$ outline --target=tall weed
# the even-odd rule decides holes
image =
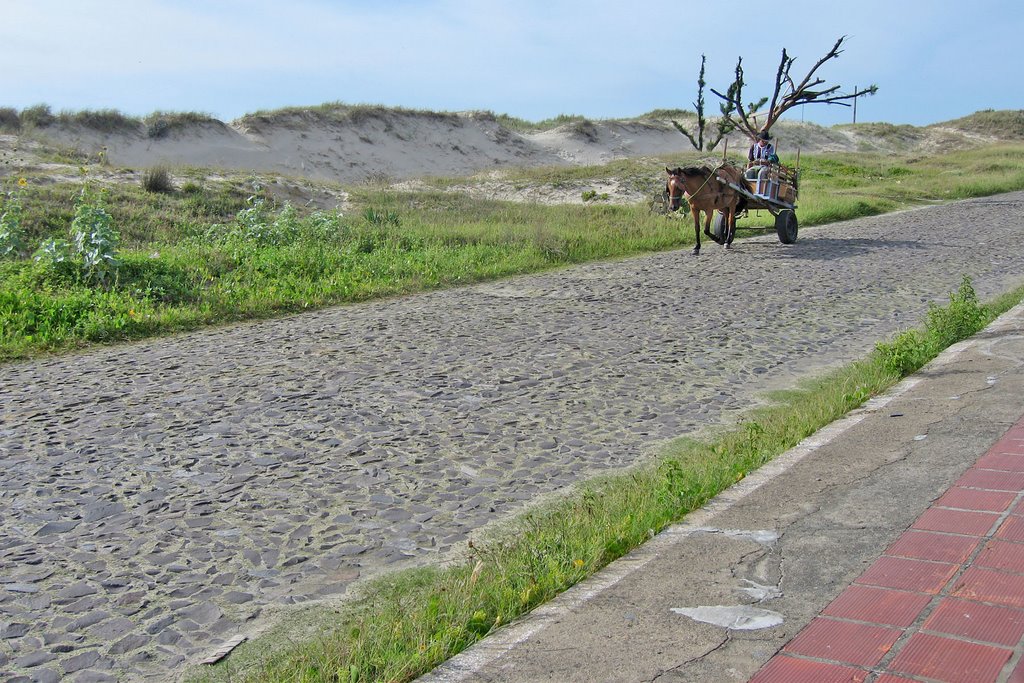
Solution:
[[[119,265],[118,252],[120,237],[114,226],[112,217],[105,207],[102,193],[95,195],[86,184],[81,190],[75,204],[75,212],[69,227],[69,239],[51,238],[43,241],[33,254],[34,261],[46,271],[54,284],[66,283],[107,288],[114,286]]]
[[[937,356],[943,349],[980,331],[993,318],[991,310],[979,302],[970,278],[964,275],[957,292],[950,294],[950,304],[945,307],[930,304],[923,330],[908,330],[897,335],[891,341],[877,344],[876,349],[885,368],[894,375],[902,377],[912,373]]]
[[[175,188],[173,182],[170,172],[166,167],[160,166],[156,166],[143,172],[141,179],[141,186],[148,192],[169,194],[174,192]]]
[[[81,267],[82,276],[85,282],[106,287],[112,283],[118,268],[117,252],[120,239],[118,232],[114,229],[112,218],[104,205],[102,193],[94,196],[87,187],[83,187],[71,226],[71,242],[75,256]]]
[[[25,256],[27,248],[25,238],[25,232],[22,224],[24,212],[22,196],[27,183],[26,178],[18,178],[18,190],[7,193],[5,198],[0,201],[0,260],[21,258]]]

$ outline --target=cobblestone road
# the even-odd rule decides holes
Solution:
[[[1024,192],[805,230],[797,244],[786,247],[770,236],[740,243],[731,254],[712,248],[697,259],[682,251],[572,268],[562,271],[0,367],[0,679],[85,681],[169,679],[239,631],[249,631],[271,607],[339,595],[354,581],[381,569],[442,556],[478,528],[540,496],[602,471],[629,465],[668,439],[720,421],[755,402],[767,390],[864,355],[881,338],[920,321],[930,302],[942,302],[967,273],[983,298],[1024,283]]]

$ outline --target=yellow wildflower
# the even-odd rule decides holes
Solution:
[[[27,186],[28,182],[26,178],[22,177],[20,177],[17,183],[19,187],[23,187]]]
[[[581,559],[575,559],[573,562],[574,567],[578,569],[582,568],[584,565],[584,561]]]

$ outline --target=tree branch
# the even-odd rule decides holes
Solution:
[[[761,132],[768,131],[786,111],[800,104],[817,103],[851,106],[848,102],[862,96],[875,94],[878,86],[872,85],[865,90],[839,96],[840,85],[817,90],[813,89],[827,82],[823,79],[814,75],[824,64],[840,55],[847,36],[841,36],[827,53],[814,64],[798,84],[792,78],[790,72],[795,60],[783,49],[775,78],[774,87],[764,125],[758,126],[757,122],[758,112],[770,99],[765,97],[755,103],[743,103],[744,74],[741,56],[737,60],[734,80],[725,94],[712,88],[711,92],[722,100],[720,107],[722,115],[719,121],[718,136],[711,145],[712,150],[727,133],[739,129],[754,140]],[[699,107],[699,121],[702,145],[704,124],[703,117],[704,59],[702,55],[701,77],[698,83],[700,88]]]
[[[682,126],[681,124],[674,120],[672,120],[672,123],[675,128],[689,140],[695,149],[701,150],[701,147],[697,140],[695,140],[691,133]]]

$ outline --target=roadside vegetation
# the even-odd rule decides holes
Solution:
[[[504,182],[556,186],[619,179],[650,199],[628,207],[600,202],[555,206],[482,200],[444,190],[454,182],[439,178],[427,192],[398,192],[382,184],[348,188],[350,209],[322,212],[274,200],[258,178],[213,179],[192,171],[174,183],[170,169],[150,169],[138,183],[101,183],[96,167],[85,166],[80,179],[56,182],[30,173],[8,175],[0,191],[0,361],[236,321],[466,283],[595,260],[684,247],[693,239],[689,218],[654,212],[664,180],[664,166],[697,161],[684,155],[588,167],[511,171]],[[739,424],[705,440],[679,439],[657,458],[630,471],[581,484],[572,494],[526,513],[478,542],[450,566],[401,571],[369,582],[346,604],[305,614],[304,622],[242,646],[223,664],[196,674],[196,681],[408,681],[613,561],[763,464],[924,364],[948,345],[976,331],[1024,297],[1024,288],[983,306],[966,278],[946,307],[932,307],[921,330],[909,330],[880,345],[867,359],[775,397],[773,405],[750,412]],[[1024,189],[1024,145],[1006,145],[933,157],[842,154],[803,156],[799,215],[802,228],[931,203]],[[770,214],[745,218],[741,226],[771,225]],[[32,113],[39,122],[54,115],[41,109]],[[555,125],[587,122],[571,117]],[[12,115],[0,109],[0,123]]]
[[[444,190],[447,180],[435,181],[436,190],[400,193],[380,184],[349,188],[351,211],[312,211],[272,200],[257,179],[240,177],[227,182],[207,182],[198,171],[176,188],[167,169],[149,169],[139,185],[95,182],[87,165],[81,179],[53,183],[31,176],[9,176],[0,193],[0,360],[150,336],[229,322],[456,285],[583,262],[684,247],[693,239],[687,215],[666,216],[650,209],[659,202],[665,164],[689,162],[678,157],[615,162],[597,167],[530,169],[509,172],[504,182],[557,187],[614,178],[652,200],[625,207],[595,200],[581,205],[542,205],[483,200]],[[934,202],[1024,189],[1024,146],[1006,145],[934,157],[904,158],[868,154],[804,155],[798,215],[802,228]],[[740,222],[741,227],[772,226],[773,218],[763,211]]]
[[[749,412],[739,424],[705,440],[686,438],[669,445],[657,459],[623,473],[588,481],[564,498],[521,515],[490,536],[471,543],[465,558],[446,568],[431,567],[402,571],[368,582],[354,599],[328,610],[307,612],[284,627],[242,647],[218,667],[193,674],[192,681],[304,682],[325,681],[348,683],[375,681],[404,682],[418,677],[496,629],[560,593],[626,553],[811,434],[880,393],[954,343],[969,336],[1024,299],[1024,287],[984,306],[978,301],[969,278],[965,278],[947,307],[932,306],[921,330],[909,330],[880,345],[866,359],[774,396],[774,404]],[[303,638],[294,638],[299,622],[311,631]]]

